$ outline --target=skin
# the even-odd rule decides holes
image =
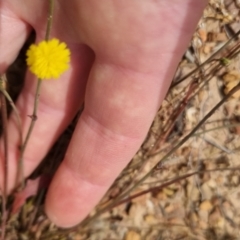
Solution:
[[[84,100],[85,108],[80,118],[63,162],[54,176],[47,195],[45,206],[46,213],[55,224],[62,227],[70,227],[80,222],[99,201],[118,175],[134,155],[143,141],[154,117],[168,89],[177,66],[190,40],[207,1],[203,0],[150,0],[146,1],[132,0],[108,0],[104,1],[94,0],[74,0],[70,1],[58,0],[55,6],[53,29],[51,36],[66,42],[72,53],[70,69],[56,81],[44,81],[42,85],[38,115],[38,119],[25,154],[25,175],[28,176],[40,162],[55,141],[70,122]],[[46,25],[48,1],[36,0],[5,0],[0,2],[0,73],[3,73],[14,60],[32,28],[37,32],[37,43],[44,38]],[[23,124],[23,132],[26,134],[30,119],[27,115],[31,114],[36,83],[35,77],[27,72],[24,88],[17,102]],[[19,141],[14,117],[11,117],[8,126],[10,146],[10,164],[9,189],[13,187],[16,171],[16,160],[18,156],[17,146]]]

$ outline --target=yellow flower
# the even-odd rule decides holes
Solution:
[[[61,42],[61,44],[58,39],[54,39],[47,41],[41,41],[38,45],[34,44],[31,45],[27,52],[27,64],[31,72],[41,79],[46,79],[57,78],[65,71],[69,68],[70,55],[70,51],[67,47],[65,43]]]

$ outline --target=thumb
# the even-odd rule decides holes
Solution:
[[[7,5],[6,1],[1,1],[0,6],[0,61],[0,73],[4,73],[9,65],[14,61],[17,56],[19,51],[26,40],[31,28],[30,27],[27,23],[23,21],[6,6]]]

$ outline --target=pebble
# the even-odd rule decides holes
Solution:
[[[158,220],[155,216],[151,214],[147,214],[144,218],[145,222],[149,224],[155,224],[159,221]]]
[[[211,211],[213,207],[212,203],[210,202],[212,201],[206,200],[204,201],[200,204],[199,208],[204,211]]]
[[[202,184],[201,188],[202,198],[205,199],[211,199],[213,195],[213,192],[208,184],[206,182]]]
[[[135,231],[132,230],[128,232],[127,233],[125,237],[125,240],[141,240],[141,238],[140,234]]]

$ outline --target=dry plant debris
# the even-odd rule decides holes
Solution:
[[[29,198],[20,212],[11,218],[7,227],[9,240],[20,239],[34,239],[111,240],[169,240],[180,239],[193,240],[216,239],[222,240],[233,239],[239,239],[240,215],[240,187],[240,162],[239,158],[240,140],[240,91],[237,91],[201,126],[199,130],[169,157],[153,171],[151,175],[130,194],[146,193],[134,198],[128,199],[123,203],[105,212],[85,226],[81,225],[77,228],[70,230],[61,230],[52,225],[43,214],[42,197]],[[145,142],[132,161],[115,182],[100,204],[91,214],[89,218],[115,199],[128,187],[133,185],[152,168],[159,162],[162,157],[197,125],[204,116],[240,82],[240,60],[238,54],[240,47],[239,35],[219,53],[214,54],[220,49],[239,31],[240,11],[240,2],[231,0],[210,0],[191,42],[177,70],[173,85],[156,116]],[[61,161],[70,138],[73,126],[71,126],[60,139],[48,157]],[[56,168],[57,162],[50,168],[43,165],[34,175],[38,176],[43,172],[48,174]],[[161,188],[156,186],[193,172],[199,173],[178,180]],[[215,56],[211,60],[202,65],[210,56]],[[195,68],[199,69],[190,75]],[[189,76],[181,82],[185,75]]]

